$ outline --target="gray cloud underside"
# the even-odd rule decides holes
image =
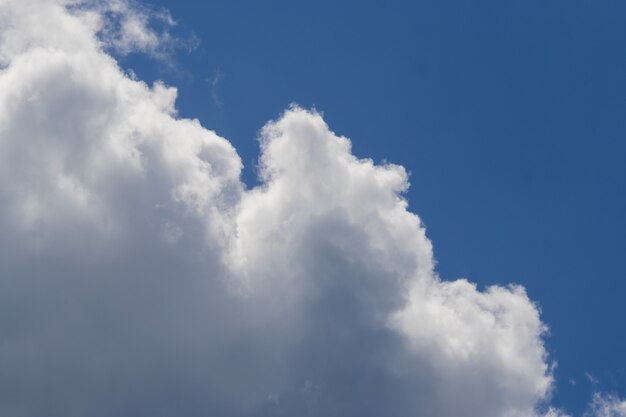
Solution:
[[[526,417],[558,413],[540,409],[549,398],[553,381],[542,338],[545,331],[537,309],[520,286],[492,287],[480,292],[467,280],[443,281],[435,274],[431,244],[418,217],[409,211],[402,195],[408,188],[407,174],[400,165],[379,165],[352,155],[349,140],[332,132],[318,113],[294,107],[263,128],[260,135],[262,184],[250,191],[240,182],[241,161],[231,144],[195,121],[177,117],[174,105],[177,90],[159,83],[150,86],[127,75],[106,51],[156,51],[162,39],[148,28],[145,13],[123,1],[87,2],[48,0],[0,0],[0,295],[0,416],[83,416],[341,416]],[[117,15],[119,32],[112,33],[104,15]]]

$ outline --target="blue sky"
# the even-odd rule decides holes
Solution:
[[[626,302],[625,252],[626,248],[626,117],[626,4],[619,1],[530,1],[523,2],[403,1],[378,2],[230,1],[152,1],[154,7],[167,7],[178,22],[177,31],[200,41],[196,50],[176,54],[177,69],[166,68],[144,58],[130,56],[122,62],[147,79],[164,79],[179,89],[178,107],[182,116],[195,117],[233,142],[245,164],[244,179],[250,185],[256,184],[257,130],[291,103],[319,109],[334,132],[352,138],[355,155],[401,164],[411,172],[408,200],[412,211],[419,213],[434,244],[438,273],[447,280],[465,276],[480,285],[522,283],[539,306],[551,332],[546,342],[552,358],[558,362],[554,403],[580,413],[595,390],[625,394],[626,380]],[[215,86],[209,81],[219,73]]]
[[[616,1],[439,2],[178,0],[0,0],[0,415],[64,417],[278,416],[371,417],[626,417],[625,251],[626,247],[626,117],[626,3]]]

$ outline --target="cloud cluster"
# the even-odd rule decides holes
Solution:
[[[467,280],[443,281],[435,273],[431,244],[418,217],[409,211],[402,196],[409,184],[403,167],[354,157],[349,140],[332,132],[318,113],[293,106],[261,130],[260,186],[249,190],[240,182],[241,161],[231,144],[194,120],[178,118],[174,105],[177,91],[158,82],[151,87],[125,73],[106,51],[113,46],[121,53],[159,50],[159,37],[150,29],[144,11],[119,0],[104,2],[72,0],[0,0],[0,414],[10,416],[297,416],[337,416],[532,417],[549,398],[553,380],[542,337],[547,329],[521,286],[491,287],[482,292]],[[612,416],[623,404],[598,405],[597,416]],[[118,25],[107,24],[112,13]]]

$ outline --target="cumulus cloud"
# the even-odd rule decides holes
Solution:
[[[418,217],[409,211],[402,195],[408,188],[407,174],[400,165],[379,165],[351,154],[350,140],[332,133],[320,114],[293,106],[261,130],[260,186],[248,190],[240,181],[242,163],[231,143],[194,121],[176,116],[176,89],[157,83],[150,86],[125,74],[107,50],[156,52],[164,41],[151,30],[144,10],[124,1],[36,0],[0,0],[0,375],[0,414],[10,416],[305,416],[342,416],[527,417],[539,415],[552,390],[552,375],[543,340],[546,329],[535,306],[520,286],[491,287],[482,292],[467,280],[443,281],[435,273],[432,246]],[[596,400],[597,416],[623,415],[623,403]]]

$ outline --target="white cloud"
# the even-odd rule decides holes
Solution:
[[[623,400],[614,395],[605,395],[598,393],[594,394],[590,409],[585,415],[587,417],[626,417],[626,401]]]
[[[75,16],[90,24],[92,31],[98,34],[102,47],[114,50],[117,54],[125,55],[135,52],[139,52],[162,58],[167,57],[175,47],[179,46],[180,40],[172,36],[169,30],[177,24],[167,10],[157,10],[146,6],[134,0],[71,0],[70,9]]]
[[[418,217],[410,212],[401,196],[408,188],[407,174],[400,165],[378,165],[351,155],[350,141],[331,132],[320,114],[293,107],[261,132],[261,186],[247,191],[240,181],[241,161],[231,144],[194,120],[177,118],[175,107],[176,90],[158,83],[151,87],[126,75],[105,51],[110,46],[122,52],[159,50],[162,39],[151,30],[145,12],[123,1],[89,2],[50,0],[0,0],[0,186],[0,414],[13,416],[266,415],[493,417],[533,416],[550,395],[553,377],[542,339],[545,329],[537,309],[520,286],[492,287],[482,292],[466,280],[442,281],[435,273],[431,244]],[[107,26],[106,17],[113,12],[118,26]]]

